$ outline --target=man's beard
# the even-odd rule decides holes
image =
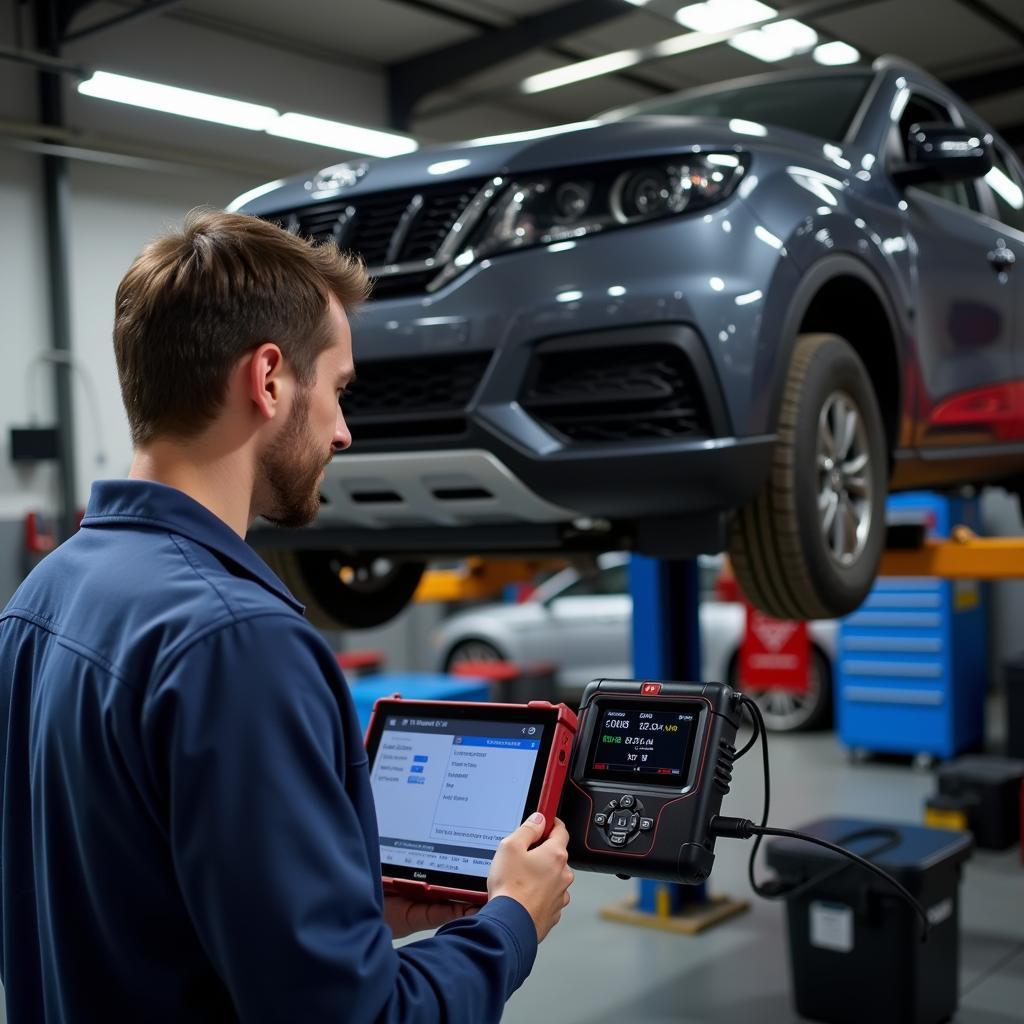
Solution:
[[[315,519],[321,504],[319,484],[321,472],[330,458],[332,452],[320,450],[309,430],[308,417],[311,396],[307,390],[301,390],[280,435],[259,459],[262,482],[269,499],[269,508],[261,513],[265,519],[279,526],[293,528],[307,525]]]

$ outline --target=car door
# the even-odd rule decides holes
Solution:
[[[584,576],[548,601],[546,607],[550,620],[550,629],[545,631],[549,647],[544,656],[562,666],[561,679],[572,684],[582,684],[597,676],[630,677],[630,638],[632,602],[627,588],[628,570],[625,564],[605,568]]]
[[[1005,271],[1015,296],[1013,331],[1013,347],[1014,367],[1013,382],[1009,397],[1010,403],[1019,413],[1016,424],[1008,424],[1008,432],[1015,433],[1017,441],[1024,439],[1024,266],[1016,265],[1024,253],[1024,177],[1020,163],[998,138],[994,150],[994,166],[980,185],[983,206],[999,226],[1001,236],[1007,244],[1004,258],[1013,260],[1007,263]]]
[[[911,185],[903,190],[903,208],[916,276],[915,348],[918,390],[916,444],[923,454],[958,446],[989,445],[993,440],[970,411],[988,389],[1013,378],[1013,343],[1014,289],[1004,259],[1008,250],[1014,258],[1018,242],[985,214],[975,181]],[[896,137],[889,144],[905,158],[905,140],[912,124],[937,122],[963,125],[963,117],[940,97],[914,89],[895,127]]]

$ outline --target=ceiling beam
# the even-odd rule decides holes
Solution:
[[[993,9],[981,0],[955,0],[961,5],[977,16],[987,21],[1019,44],[1024,46],[1024,29],[1001,13]]]
[[[1019,62],[993,70],[946,79],[946,85],[963,99],[971,102],[1014,91],[1024,88],[1024,62]]]
[[[62,41],[66,43],[72,42],[106,30],[128,21],[137,21],[143,18],[162,11],[169,7],[180,4],[183,0],[149,0],[149,1],[119,14],[92,24],[72,33],[65,34]]]
[[[470,76],[577,32],[583,31],[628,13],[629,7],[621,0],[570,0],[560,6],[522,19],[506,27],[487,29],[480,35],[395,64],[388,69],[390,117],[392,127],[402,130],[409,128],[414,107],[423,98]]]

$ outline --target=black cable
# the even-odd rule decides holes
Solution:
[[[767,731],[760,708],[750,697],[742,695],[741,705],[748,706],[755,721],[755,734],[743,752],[760,736],[764,774],[764,800],[762,820],[759,826],[746,819],[715,817],[710,824],[712,833],[723,838],[755,838],[748,864],[748,876],[752,890],[764,899],[791,899],[827,878],[831,878],[847,865],[840,865],[794,887],[784,889],[775,884],[758,883],[755,874],[756,859],[763,837],[767,835],[797,839],[820,846],[840,855],[872,872],[896,889],[920,917],[923,925],[922,942],[927,939],[930,926],[926,912],[921,905],[905,887],[888,873],[870,861],[838,845],[819,838],[790,830],[769,828],[767,824],[770,808],[770,770],[767,745]],[[899,844],[903,838],[894,830],[871,828],[852,833],[842,838],[847,842],[878,833],[888,834],[889,839],[880,849],[870,851],[870,855],[876,855]]]
[[[862,829],[845,834],[836,840],[836,845],[844,849],[851,843],[874,835],[885,836],[885,841],[871,849],[861,852],[860,856],[868,860],[899,846],[902,841],[902,835],[897,829],[876,827]],[[803,895],[855,866],[855,862],[845,859],[833,866],[825,869],[802,882],[778,890],[775,898],[789,900]]]
[[[922,906],[904,886],[890,874],[872,862],[837,845],[817,837],[786,829],[770,828],[761,828],[754,825],[754,834],[759,838],[766,835],[795,839],[815,844],[847,858],[873,873],[895,889],[914,910],[922,921],[922,941],[926,941],[930,928],[930,923],[926,912]],[[792,894],[784,894],[784,898]]]
[[[761,823],[761,829],[767,826],[770,808],[770,770],[767,743],[767,731],[761,710],[755,701],[745,695],[741,697],[742,704],[748,706],[757,724],[757,733],[760,738],[763,762],[764,784],[764,792],[763,813]],[[752,890],[763,898],[772,898],[771,893],[757,882],[755,875],[755,861],[760,848],[763,836],[757,834],[748,863],[748,876]]]
[[[752,734],[749,740],[739,752],[735,754],[733,759],[734,763],[746,754],[753,747],[759,735],[757,721],[754,717],[752,712],[749,712],[752,728]],[[746,705],[741,697],[740,705],[741,711],[741,722],[743,716],[742,712]]]

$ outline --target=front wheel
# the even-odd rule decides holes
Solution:
[[[339,552],[309,549],[305,550],[263,549],[260,554],[298,600],[306,606],[306,617],[317,628],[328,630],[375,627],[397,616],[411,602],[426,566],[417,562],[394,562],[385,558],[370,556],[350,557]]]
[[[873,585],[885,543],[885,504],[888,480],[888,460],[885,430],[875,393],[863,363],[847,341],[831,333],[800,335],[794,349],[779,415],[778,434],[770,475],[758,496],[734,516],[729,549],[737,581],[747,598],[768,616],[792,620],[835,618],[849,613],[860,605]]]

